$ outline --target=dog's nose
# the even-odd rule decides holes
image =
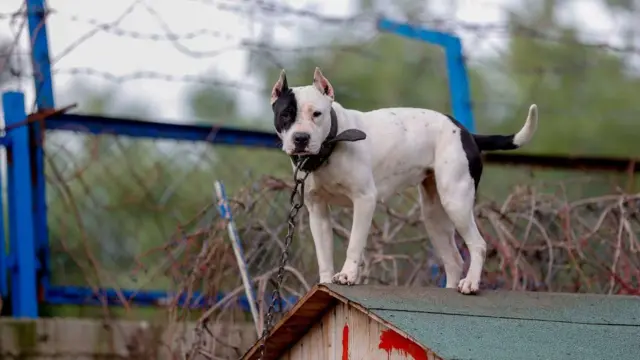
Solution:
[[[308,144],[310,139],[310,135],[309,133],[301,132],[297,132],[293,134],[292,138],[295,145],[300,148],[300,147],[304,147]]]

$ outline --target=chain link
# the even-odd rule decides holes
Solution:
[[[285,267],[287,263],[289,255],[289,251],[293,238],[298,212],[304,205],[304,191],[305,181],[311,172],[306,172],[302,177],[298,178],[298,174],[308,159],[304,159],[298,163],[294,172],[294,187],[290,199],[291,208],[288,217],[288,228],[284,243],[284,248],[281,257],[276,279],[276,283],[272,293],[271,302],[267,312],[261,337],[260,352],[260,360],[264,358],[266,347],[266,339],[271,329],[276,301],[280,301],[280,307],[282,307],[282,299],[280,289],[283,280]]]

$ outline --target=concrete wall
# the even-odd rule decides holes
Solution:
[[[0,359],[31,359],[35,360],[56,359],[75,359],[79,360],[100,359],[172,359],[170,347],[172,345],[178,356],[181,347],[185,352],[192,347],[194,323],[182,324],[179,329],[169,329],[163,325],[155,325],[142,321],[114,321],[110,322],[92,319],[52,318],[33,320],[21,320],[9,318],[0,318]],[[209,335],[203,336],[206,340],[202,347],[210,354],[214,354],[218,359],[237,359],[257,340],[254,326],[250,324],[214,324],[209,327],[218,340],[214,341]],[[171,338],[179,338],[183,333],[185,340],[183,346],[176,346],[176,342],[170,342]],[[205,359],[208,357],[201,356],[196,359]],[[174,358],[183,359],[182,355]]]

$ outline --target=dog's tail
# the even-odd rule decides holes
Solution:
[[[528,116],[524,125],[519,132],[511,135],[473,135],[475,141],[480,151],[507,150],[511,150],[519,148],[529,142],[535,133],[537,127],[538,117],[537,107],[534,103],[529,109]]]

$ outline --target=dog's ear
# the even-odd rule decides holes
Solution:
[[[272,88],[271,99],[271,103],[273,106],[273,103],[277,100],[280,95],[288,90],[288,85],[286,76],[285,71],[286,70],[282,69],[279,78]]]
[[[323,94],[331,98],[331,100],[334,100],[334,90],[328,79],[324,77],[319,67],[316,67],[314,73],[313,85]]]

